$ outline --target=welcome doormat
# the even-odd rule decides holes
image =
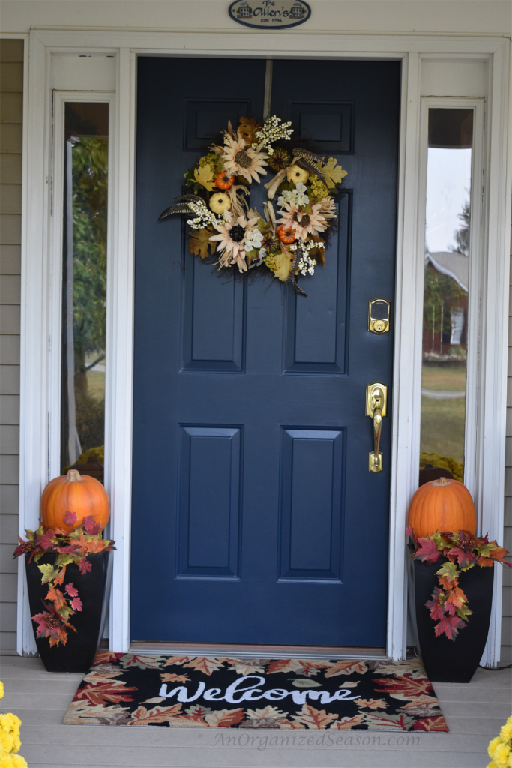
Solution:
[[[176,656],[171,657],[113,653],[100,651],[77,691],[64,720],[66,724],[244,728],[421,731],[449,731],[431,685],[419,659],[400,662],[348,660],[247,659]]]

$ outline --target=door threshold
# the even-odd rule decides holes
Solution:
[[[272,645],[230,644],[159,642],[137,641],[130,644],[129,653],[149,655],[178,655],[212,657],[245,658],[298,659],[359,660],[385,660],[389,659],[384,648],[360,647],[294,646]]]

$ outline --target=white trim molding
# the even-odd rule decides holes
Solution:
[[[110,535],[116,542],[109,620],[109,640],[112,651],[127,651],[130,645],[129,624],[134,261],[135,108],[137,55],[181,56],[288,57],[380,59],[389,58],[402,61],[402,82],[395,316],[395,334],[390,515],[387,654],[394,659],[404,658],[406,647],[405,521],[409,502],[418,484],[419,412],[423,278],[423,252],[418,252],[421,216],[420,173],[421,143],[420,119],[422,59],[438,57],[447,60],[485,59],[488,63],[488,180],[484,238],[487,258],[483,289],[482,374],[479,402],[483,432],[475,450],[477,501],[482,527],[500,539],[503,525],[507,351],[506,322],[508,307],[510,165],[508,155],[509,41],[503,38],[387,35],[307,34],[291,31],[279,36],[279,49],[276,53],[276,34],[236,30],[232,32],[171,32],[40,30],[30,33],[30,49],[27,128],[28,144],[23,181],[27,196],[23,210],[22,335],[22,377],[20,433],[20,531],[37,523],[40,494],[56,467],[48,433],[51,404],[55,408],[55,387],[50,377],[48,347],[53,338],[57,344],[55,310],[50,308],[52,242],[48,231],[50,196],[52,96],[52,55],[101,55],[116,58],[115,92],[112,96],[110,231],[112,236],[107,277],[107,357],[105,451],[105,481],[112,503]],[[34,647],[25,591],[20,577],[18,636],[18,652],[31,653]],[[501,597],[498,581],[486,662],[493,664],[499,659]],[[81,90],[96,91],[102,88],[84,85]]]

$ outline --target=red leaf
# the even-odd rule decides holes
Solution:
[[[433,731],[448,732],[449,730],[445,720],[443,716],[432,716],[434,717],[418,718],[413,725],[413,730],[418,731]]]
[[[61,570],[57,577],[55,577],[54,582],[55,585],[58,585],[63,584],[67,566],[65,565],[64,565]]]
[[[455,588],[458,584],[458,578],[451,579],[450,576],[446,575],[444,576],[439,576],[438,579],[439,583],[444,589],[449,590]]]
[[[133,697],[128,693],[139,690],[135,687],[128,687],[125,682],[117,680],[99,680],[101,681],[89,684],[78,690],[74,697],[74,701],[83,701],[88,700],[91,705],[104,705],[107,703],[117,704],[121,702],[128,702],[133,701]]]
[[[465,567],[471,563],[477,561],[477,556],[472,553],[465,551],[458,547],[454,547],[447,551],[446,555],[449,560],[453,562],[457,562],[460,567]]]
[[[425,605],[430,611],[430,616],[436,621],[441,620],[444,615],[444,609],[440,602],[440,597],[441,593],[436,586],[432,595],[433,599],[432,601],[428,601]]]
[[[508,551],[502,547],[496,546],[490,553],[490,554],[493,559],[504,563],[504,557],[508,556]]]
[[[96,535],[100,532],[101,528],[100,523],[96,522],[93,516],[87,516],[83,519],[83,523],[86,533],[92,535]]]
[[[103,552],[105,548],[105,541],[101,539],[97,540],[95,539],[88,542],[86,548],[86,554],[90,554],[94,553]]]
[[[64,516],[64,520],[67,525],[72,525],[76,523],[78,518],[76,513],[71,511],[66,511],[66,512]]]
[[[91,571],[91,566],[90,561],[89,563],[85,557],[79,562],[79,570],[82,575],[84,575],[89,571]]]
[[[380,690],[376,688],[377,693],[387,693],[398,698],[412,699],[422,695],[431,696],[433,692],[432,683],[426,678],[413,678],[407,673],[402,676],[395,675],[391,678],[383,678],[375,680],[375,685],[380,686]]]
[[[467,598],[463,590],[459,587],[455,587],[450,593],[446,601],[446,604],[452,604],[456,609],[460,609],[467,602]]]
[[[81,611],[82,609],[82,603],[80,599],[78,597],[74,597],[71,601],[71,607],[76,611]]]
[[[36,545],[44,550],[53,548],[53,541],[52,541],[55,537],[55,533],[53,529],[49,529],[36,539]]]
[[[66,600],[62,592],[54,587],[51,587],[48,591],[46,598],[51,601],[54,605],[57,612],[61,608],[66,605]]]
[[[439,559],[440,553],[434,541],[426,538],[419,538],[418,541],[421,546],[415,553],[415,558],[425,562],[434,563]]]
[[[65,590],[71,597],[75,597],[78,596],[78,590],[74,587],[72,583],[70,583],[66,586]]]
[[[465,622],[457,616],[445,616],[435,627],[435,633],[437,637],[441,636],[444,633],[448,639],[455,640],[458,633],[458,629],[465,627]]]
[[[19,544],[14,551],[13,557],[19,557],[25,553],[30,551],[31,542],[25,542],[22,538],[18,536]]]

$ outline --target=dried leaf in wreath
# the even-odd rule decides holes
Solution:
[[[332,157],[330,157],[325,165],[322,165],[322,172],[325,178],[326,183],[329,189],[340,185],[347,174],[347,171],[343,170],[341,166],[337,165],[337,161]]]
[[[262,124],[258,122],[253,118],[240,117],[240,123],[238,127],[238,132],[241,137],[245,140],[248,145],[250,145],[256,141],[256,132],[261,128]]]
[[[209,164],[205,164],[205,165],[196,169],[194,173],[194,177],[196,181],[203,186],[209,191],[212,191],[214,186],[214,180],[213,171]]]
[[[210,237],[215,234],[213,228],[206,228],[208,229],[192,230],[189,237],[189,251],[191,254],[201,256],[202,259],[206,258],[209,254],[213,254],[216,249],[216,243],[209,240]]]

